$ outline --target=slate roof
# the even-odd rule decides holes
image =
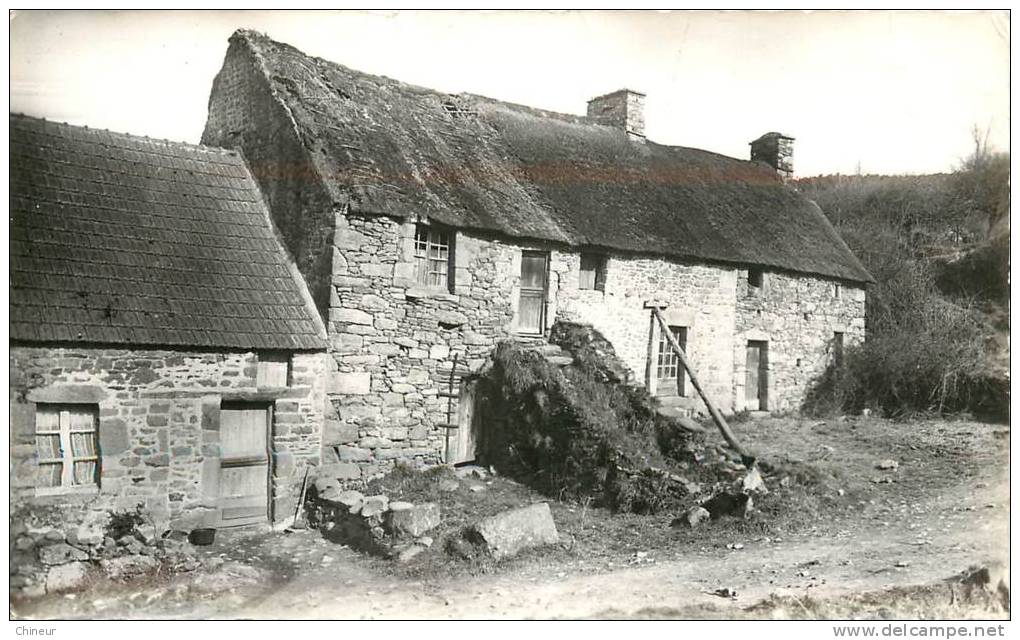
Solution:
[[[303,53],[252,31],[237,31],[230,44],[252,58],[290,115],[318,173],[337,204],[349,205],[352,212],[403,217],[419,215],[461,228],[488,230],[516,236],[704,261],[760,265],[854,281],[871,281],[871,277],[815,204],[783,184],[769,167],[696,149],[630,141],[624,132],[575,116],[553,113],[468,94],[451,95],[360,72]]]
[[[10,337],[12,341],[90,343],[255,349],[317,350],[325,347],[323,327],[275,234],[259,191],[240,153],[60,124],[26,116],[10,114]]]

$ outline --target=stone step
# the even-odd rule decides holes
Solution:
[[[559,366],[561,367],[569,365],[573,363],[573,357],[565,355],[559,356],[548,356],[548,355],[544,357],[546,361],[555,366]]]
[[[544,355],[556,356],[564,354],[564,350],[558,345],[548,343],[544,343],[533,348],[536,351]]]

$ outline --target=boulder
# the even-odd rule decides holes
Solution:
[[[402,506],[407,503],[394,502],[390,506],[390,510],[387,514],[386,521],[387,527],[392,534],[398,537],[418,537],[438,526],[440,522],[440,509],[437,503],[425,503],[417,505],[409,505],[410,508],[404,508],[394,509],[398,505]]]
[[[58,543],[40,547],[38,550],[40,562],[45,565],[60,565],[74,561],[83,561],[88,560],[88,555],[86,552],[71,546],[65,543]]]
[[[711,517],[710,511],[700,506],[696,506],[689,510],[682,516],[675,519],[671,522],[671,527],[676,528],[688,528],[692,529],[696,528]]]
[[[135,555],[129,555],[116,558],[100,561],[100,565],[102,569],[110,578],[117,579],[131,577],[139,575],[155,569],[158,565],[157,560],[151,556]]]
[[[360,512],[364,503],[365,499],[364,495],[357,491],[351,490],[339,492],[330,500],[332,502],[345,506],[350,514],[356,514]]]
[[[87,574],[88,564],[84,562],[77,561],[51,567],[47,572],[45,582],[45,588],[47,593],[55,593],[75,589],[81,586],[84,582]]]
[[[395,553],[393,557],[399,563],[407,563],[421,553],[426,550],[426,547],[416,544],[405,546],[394,550]]]
[[[891,459],[887,459],[876,463],[875,467],[880,470],[884,470],[893,471],[897,470],[899,465],[898,461]]]
[[[389,502],[388,497],[384,495],[377,495],[364,498],[361,508],[360,513],[363,517],[370,517],[384,513],[388,510]]]
[[[472,529],[488,553],[497,559],[501,558],[512,557],[524,549],[558,543],[558,533],[547,503],[538,503],[525,507],[506,511],[482,520],[474,525]]]

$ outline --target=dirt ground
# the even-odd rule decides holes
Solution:
[[[599,509],[550,501],[562,544],[496,564],[455,564],[436,544],[416,562],[401,567],[326,541],[315,531],[239,533],[218,536],[216,544],[202,549],[202,570],[120,585],[98,578],[81,592],[11,603],[12,618],[158,618],[415,619],[567,618],[1008,617],[1008,612],[994,606],[960,607],[959,589],[946,581],[973,566],[1008,562],[1009,487],[1008,426],[944,420],[901,422],[853,418],[825,421],[795,418],[764,418],[737,422],[735,431],[763,462],[769,493],[751,520],[713,523],[693,531],[669,528],[673,513],[654,516],[614,515]],[[451,500],[525,503],[542,498],[507,479],[467,480]],[[890,458],[898,463],[896,470],[879,470],[875,464]],[[470,491],[470,484],[484,484],[485,491]]]

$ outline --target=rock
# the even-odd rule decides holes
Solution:
[[[409,502],[401,501],[394,501],[389,504],[389,509],[391,512],[402,511],[406,511],[414,508],[414,504]]]
[[[524,549],[558,543],[558,533],[547,503],[538,503],[525,507],[511,510],[486,518],[475,524],[472,528],[482,542],[486,551],[495,558],[512,557]]]
[[[387,514],[386,523],[390,533],[399,537],[418,537],[434,528],[440,524],[440,509],[437,503],[424,503],[417,505],[412,505],[407,509],[393,510],[391,504],[391,509]],[[392,503],[396,504],[407,504],[405,503]]]
[[[314,486],[318,494],[322,495],[323,494],[330,490],[339,489],[340,485],[339,481],[337,478],[330,475],[321,475],[315,479]]]
[[[423,536],[417,540],[417,543],[427,548],[430,548],[434,542],[433,538],[429,536]]]
[[[743,492],[748,493],[754,493],[767,494],[768,490],[758,468],[755,466],[746,474],[742,480],[741,485]]]
[[[51,567],[47,572],[45,582],[45,588],[47,593],[55,593],[75,589],[81,586],[84,582],[87,574],[88,564],[84,562],[77,561]]]
[[[470,486],[469,491],[477,493],[482,492],[486,489],[484,485],[475,484],[475,485]]]
[[[369,517],[382,514],[387,511],[389,502],[388,496],[383,495],[377,495],[364,498],[361,508],[360,513],[363,517]]]
[[[350,514],[358,514],[363,507],[365,499],[364,495],[357,491],[351,490],[340,492],[330,501],[345,506]]]
[[[699,506],[690,509],[684,515],[673,520],[670,526],[674,528],[688,528],[693,529],[698,527],[703,522],[711,517],[710,512],[703,507]]]
[[[155,569],[158,565],[157,559],[149,556],[135,555],[129,555],[122,557],[100,561],[100,565],[103,570],[110,578],[117,579],[125,578],[139,575]]]
[[[449,493],[450,492],[454,492],[459,489],[460,485],[456,480],[450,479],[444,479],[439,483],[438,488],[440,491]]]
[[[398,563],[406,563],[410,561],[421,553],[427,549],[421,545],[413,544],[415,545],[410,545],[399,550],[396,554],[395,558]]]
[[[706,432],[704,427],[693,419],[686,416],[680,416],[673,419],[682,429],[691,433],[702,434]]]
[[[792,485],[792,478],[789,476],[784,476],[780,481],[779,483],[781,487],[788,487]]]
[[[39,547],[38,553],[40,562],[45,565],[61,565],[73,561],[83,561],[88,560],[88,553],[64,543],[55,544]]]
[[[876,463],[875,467],[880,470],[886,470],[893,471],[897,470],[899,465],[898,461],[891,459],[886,459]]]
[[[711,519],[715,520],[725,516],[740,518],[747,518],[753,508],[753,500],[750,495],[743,493],[728,493],[724,492],[714,496],[700,505],[710,513]]]

